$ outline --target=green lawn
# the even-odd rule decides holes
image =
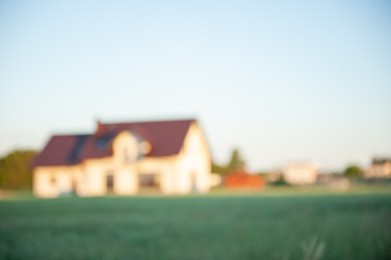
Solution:
[[[304,259],[309,255],[321,255],[321,259],[391,259],[391,193],[341,194],[303,194],[295,196],[232,195],[226,193],[213,196],[174,197],[145,197],[67,198],[48,200],[26,199],[12,199],[0,201],[0,259]]]

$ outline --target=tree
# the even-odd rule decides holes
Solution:
[[[223,165],[223,166],[212,163],[212,172],[217,173],[223,175],[229,174],[231,172],[244,168],[245,164],[244,160],[242,158],[238,149],[233,149],[229,162],[225,165]]]
[[[240,169],[244,168],[245,164],[243,159],[242,158],[238,149],[234,149],[232,152],[230,161],[229,162],[227,166],[229,172],[235,171]]]
[[[363,175],[363,171],[359,166],[355,165],[351,165],[349,166],[345,169],[343,174],[348,177],[361,177]]]
[[[4,157],[0,159],[0,188],[11,189],[20,189],[31,188],[32,184],[32,171],[30,165],[32,161],[36,154],[36,152],[31,150],[15,150]]]
[[[227,173],[227,168],[224,166],[218,165],[212,162],[212,166],[211,169],[213,173],[217,173],[221,175],[226,175]]]

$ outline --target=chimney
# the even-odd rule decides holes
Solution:
[[[96,128],[95,135],[96,137],[100,137],[100,136],[104,135],[105,131],[105,126],[100,120],[96,120]]]

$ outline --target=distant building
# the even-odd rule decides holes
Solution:
[[[246,172],[242,170],[238,170],[229,174],[225,177],[224,184],[225,187],[232,188],[261,188],[265,186],[265,183],[263,177],[255,175],[251,175]]]
[[[317,172],[316,168],[313,164],[305,163],[294,163],[287,165],[283,173],[284,179],[288,184],[297,185],[303,185],[315,183],[317,178]]]
[[[364,172],[366,178],[390,178],[391,176],[391,158],[384,158],[380,159],[373,159],[373,160],[370,166],[365,173]]]
[[[211,157],[207,142],[200,125],[196,120],[174,120],[170,121],[150,121],[144,122],[104,123],[98,122],[95,133],[89,134],[67,135],[53,135],[33,164],[33,193],[39,197],[55,197],[65,194],[73,193],[79,196],[98,196],[108,194],[130,195],[153,189],[165,194],[186,194],[192,192],[207,192],[211,186]]]

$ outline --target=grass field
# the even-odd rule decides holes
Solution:
[[[231,195],[227,193],[208,196],[178,197],[145,197],[65,198],[49,200],[25,199],[12,199],[0,201],[0,259],[314,259],[318,256],[322,259],[391,259],[391,193],[367,193],[352,194],[301,194],[294,196],[284,194],[279,196],[247,195]]]

